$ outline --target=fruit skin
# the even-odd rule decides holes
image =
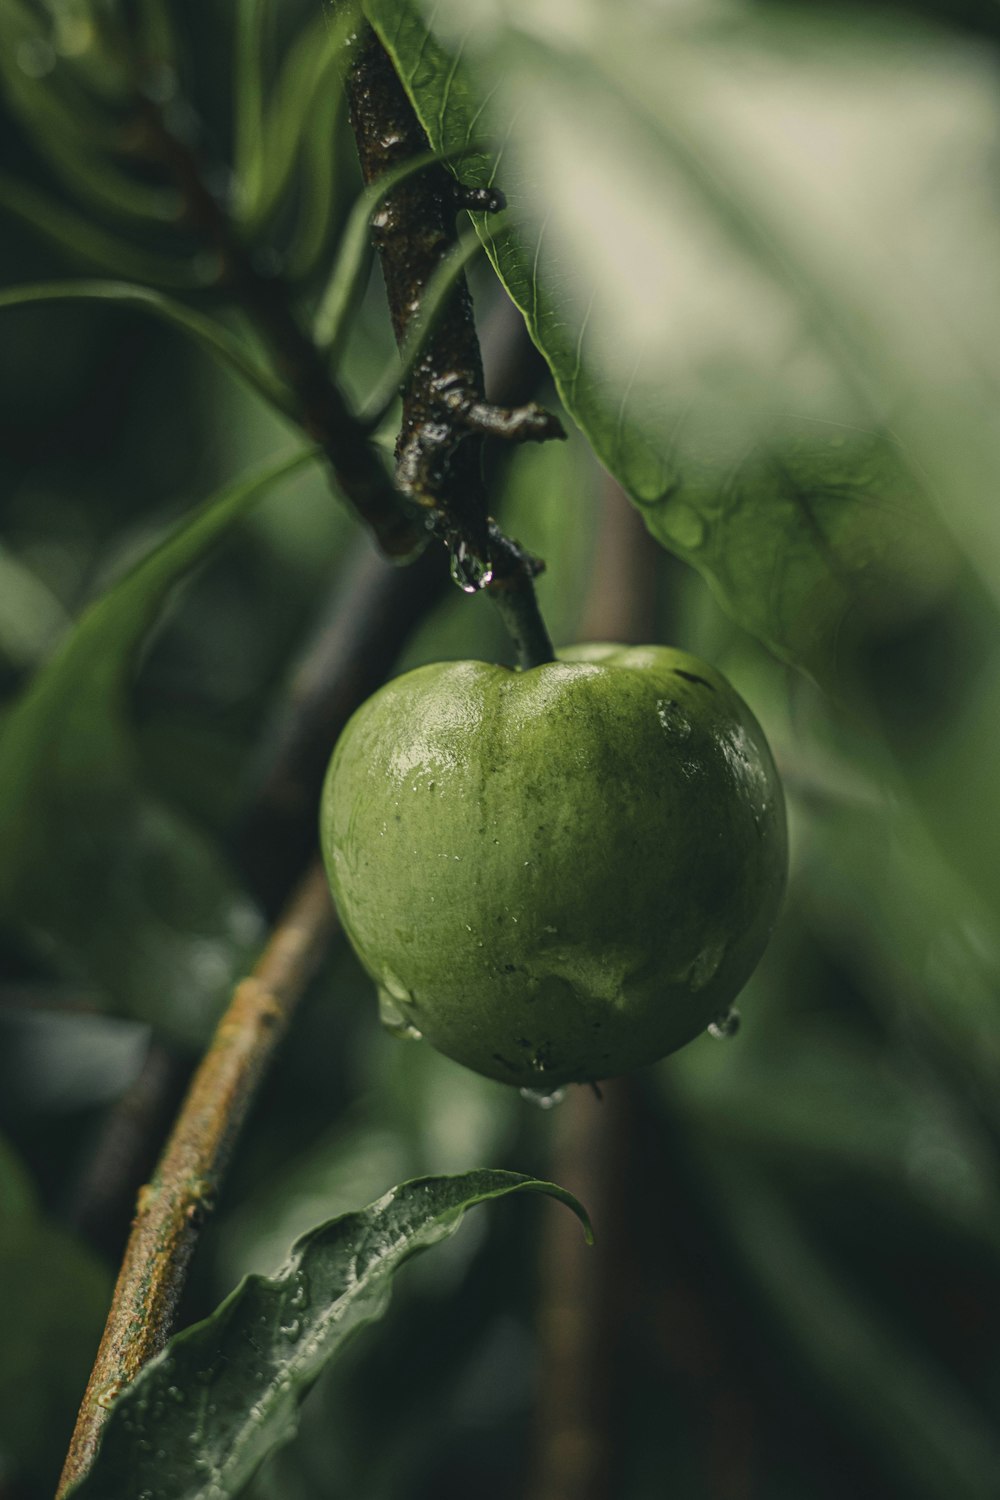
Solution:
[[[379,990],[384,1017],[420,1032],[439,1051],[484,1075],[546,1092],[567,1082],[597,1080],[655,1061],[698,1035],[736,997],[766,947],[781,902],[787,870],[785,811],[780,782],[762,731],[747,706],[717,671],[685,653],[667,647],[600,644],[565,649],[557,661],[522,672],[473,660],[431,664],[391,681],[364,703],[345,728],[332,757],[321,802],[321,842],[331,887],[345,932]]]

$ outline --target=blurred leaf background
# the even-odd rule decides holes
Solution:
[[[740,1035],[723,1046],[706,1038],[616,1091],[614,1219],[588,1203],[605,1242],[599,1316],[613,1315],[600,1418],[616,1498],[985,1500],[1000,1490],[1000,783],[1000,533],[997,522],[1000,181],[999,11],[974,4],[634,3],[450,1],[434,8],[371,4],[436,148],[474,147],[460,174],[503,184],[511,207],[478,229],[582,433],[490,468],[501,523],[548,563],[539,597],[557,643],[596,629],[623,590],[640,594],[646,631],[707,657],[731,677],[764,724],[785,777],[794,846],[790,897],[773,945],[743,997]],[[282,281],[304,323],[318,316],[358,181],[339,78],[340,23],[316,1],[5,0],[0,10],[0,330],[0,913],[4,939],[0,1007],[0,1497],[31,1500],[51,1493],[103,1317],[136,1183],[108,1196],[123,1117],[154,1153],[173,1100],[265,925],[267,893],[249,876],[241,845],[273,727],[288,713],[300,664],[368,544],[309,456],[287,477],[304,439],[256,378],[269,364],[251,323],[220,291],[217,262],[143,138],[148,103],[199,151],[259,273]],[[306,1404],[302,1434],[252,1482],[254,1500],[529,1495],[543,1445],[547,1203],[486,1215],[404,1275],[390,1316],[352,1346]],[[250,1270],[272,1271],[296,1235],[416,1174],[501,1166],[545,1176],[582,1165],[553,1115],[379,1030],[370,988],[342,945],[313,986],[253,1120],[196,1261],[183,1319],[203,1316]],[[400,646],[396,670],[440,657],[509,655],[488,602],[454,590]],[[381,382],[394,357],[377,274],[362,281],[337,379],[359,401]],[[517,316],[484,256],[472,276],[488,371],[517,336]],[[123,294],[18,306],[17,288],[98,278],[143,287],[158,316]],[[627,504],[596,458],[628,489],[662,548],[630,528]],[[526,356],[520,393],[558,399]]]

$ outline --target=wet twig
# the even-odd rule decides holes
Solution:
[[[457,278],[452,296],[424,340],[418,360],[404,383],[401,427],[396,448],[396,484],[408,499],[426,511],[432,528],[450,547],[454,580],[471,592],[485,587],[501,614],[517,649],[520,666],[529,667],[553,659],[552,646],[538,609],[533,581],[541,565],[502,533],[490,519],[482,473],[482,444],[487,435],[509,442],[538,441],[565,436],[558,419],[533,402],[508,408],[486,401],[481,356],[466,279]],[[504,206],[497,190],[463,187],[438,163],[405,179],[388,194],[373,224],[373,237],[383,272],[394,331],[401,350],[414,331],[427,286],[456,242],[456,216],[461,209],[493,213]],[[365,183],[371,184],[413,157],[427,154],[428,142],[392,64],[373,31],[365,25],[358,30],[347,78],[350,115]]]

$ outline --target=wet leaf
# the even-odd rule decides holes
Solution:
[[[311,449],[277,461],[226,488],[183,523],[89,609],[5,719],[0,734],[0,779],[5,791],[0,817],[0,919],[45,960],[75,978],[100,984],[123,1011],[166,1024],[183,1036],[201,1037],[209,1021],[211,1006],[222,997],[258,936],[257,916],[220,858],[187,823],[142,794],[137,778],[126,710],[127,688],[136,653],[175,585],[271,485],[310,461]]]
[[[93,1470],[71,1493],[81,1500],[220,1500],[240,1493],[264,1458],[294,1435],[301,1401],[352,1332],[384,1313],[395,1273],[404,1261],[454,1232],[469,1206],[521,1192],[545,1193],[570,1206],[590,1233],[585,1212],[571,1195],[550,1183],[508,1172],[482,1170],[451,1178],[423,1178],[399,1186],[365,1209],[332,1220],[301,1238],[274,1277],[248,1276],[210,1318],[177,1335],[116,1402]]]
[[[898,54],[872,37],[867,51],[831,23],[829,39],[846,82],[842,97],[831,84],[815,31],[792,29],[780,47],[765,29],[664,18],[647,28],[603,20],[596,10],[524,22],[482,6],[458,23],[455,7],[437,6],[431,35],[418,8],[371,0],[368,10],[398,66],[433,146],[445,152],[478,147],[459,170],[470,183],[502,185],[511,206],[501,229],[481,216],[475,221],[496,267],[550,365],[562,399],[604,462],[631,494],[656,537],[702,572],[727,610],[779,654],[827,682],[839,682],[857,637],[920,610],[949,576],[954,553],[927,497],[936,488],[960,502],[941,511],[957,535],[967,524],[961,507],[978,499],[970,474],[985,450],[968,446],[971,407],[959,427],[945,417],[935,340],[947,337],[919,277],[881,260],[870,265],[863,221],[843,212],[836,255],[825,216],[839,204],[843,174],[869,162],[844,123],[858,94],[876,114],[887,74],[898,84]],[[971,77],[969,114],[956,121],[926,102],[965,66],[918,41],[906,56],[905,107],[924,101],[930,149],[967,151],[983,91]],[[805,110],[830,168],[796,198],[799,171],[782,111]],[[894,184],[903,127],[886,125],[873,117],[869,198],[878,201],[880,171]],[[931,169],[909,174],[901,214],[922,215]],[[924,317],[928,341],[919,361],[912,358],[913,327]],[[773,75],[775,103],[769,106],[762,79]]]

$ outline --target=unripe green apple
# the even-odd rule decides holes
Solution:
[[[475,660],[432,664],[389,682],[357,710],[334,749],[321,804],[321,842],[333,894],[345,932],[379,990],[384,1018],[481,1074],[535,1091],[608,1077],[657,1060],[690,1040],[728,1009],[765,949],[782,898],[787,862],[784,804],[778,775],[761,729],[741,698],[717,671],[677,649],[602,644],[570,648],[557,661],[521,672]]]

